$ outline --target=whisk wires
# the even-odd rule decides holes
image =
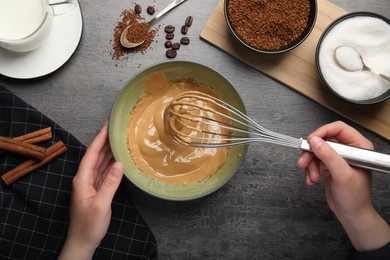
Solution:
[[[170,118],[169,123],[170,130],[175,140],[181,143],[195,147],[212,148],[247,144],[253,142],[264,142],[297,148],[300,146],[301,140],[296,138],[270,131],[261,126],[238,109],[223,101],[210,95],[196,91],[187,91],[175,98],[167,109],[167,112]]]

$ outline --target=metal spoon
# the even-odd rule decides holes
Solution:
[[[187,0],[175,0],[172,2],[164,9],[148,22],[149,27],[158,19],[169,11],[171,10],[180,4],[186,1]],[[138,46],[142,44],[144,41],[139,42],[135,43],[133,42],[129,42],[127,38],[126,37],[128,30],[132,25],[130,25],[124,29],[121,35],[120,39],[120,43],[121,43],[123,47],[128,48],[133,48]]]
[[[349,71],[353,71],[364,70],[368,71],[390,82],[390,77],[383,74],[369,67],[365,64],[363,59],[360,53],[354,48],[350,46],[342,45],[344,46],[338,46],[335,50],[334,52],[336,61],[341,67]]]

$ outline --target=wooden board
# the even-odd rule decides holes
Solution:
[[[385,139],[390,140],[390,99],[379,104],[371,105],[355,105],[344,101],[336,97],[327,89],[322,85],[316,70],[315,59],[315,54],[317,43],[322,33],[331,22],[337,18],[348,12],[327,0],[318,0],[318,14],[315,26],[309,37],[299,46],[288,53],[270,56],[256,53],[243,47],[239,42],[234,39],[230,33],[224,17],[224,12],[223,7],[224,1],[220,0],[217,5],[202,31],[200,37],[204,40],[260,71],[300,93],[362,126],[384,137]]]

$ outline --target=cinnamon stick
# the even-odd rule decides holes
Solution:
[[[41,160],[45,158],[46,154],[46,149],[42,147],[35,145],[18,141],[5,137],[0,136],[0,149],[3,150],[14,153]]]
[[[24,135],[13,138],[12,139],[12,140],[19,141],[27,143],[34,144],[50,140],[52,137],[51,127],[47,127]]]
[[[30,133],[13,138],[12,139],[12,140],[17,141],[33,144],[35,144],[47,141],[51,139],[52,137],[51,127],[47,127]],[[4,153],[5,152],[4,150],[0,150],[0,154]]]
[[[9,185],[18,180],[29,173],[35,170],[54,159],[68,150],[64,143],[60,141],[47,148],[47,154],[45,158],[41,161],[39,161],[32,159],[28,160],[21,164],[17,166],[8,172],[1,176],[6,185]]]

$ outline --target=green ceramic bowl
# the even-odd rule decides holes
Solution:
[[[169,200],[180,201],[195,199],[205,196],[215,191],[227,183],[239,167],[243,160],[247,150],[247,146],[238,146],[230,148],[227,159],[224,165],[220,170],[210,177],[200,182],[184,186],[180,185],[168,184],[156,180],[150,177],[136,167],[127,148],[126,133],[129,117],[133,107],[144,92],[144,80],[153,73],[164,72],[168,80],[175,80],[183,78],[192,78],[201,83],[211,88],[219,94],[223,100],[231,104],[245,113],[245,108],[239,95],[231,83],[219,73],[208,67],[197,63],[182,61],[174,61],[155,65],[145,69],[129,80],[124,86],[117,97],[112,109],[109,121],[109,140],[112,151],[116,160],[124,164],[125,175],[131,182],[144,191],[156,197]]]

